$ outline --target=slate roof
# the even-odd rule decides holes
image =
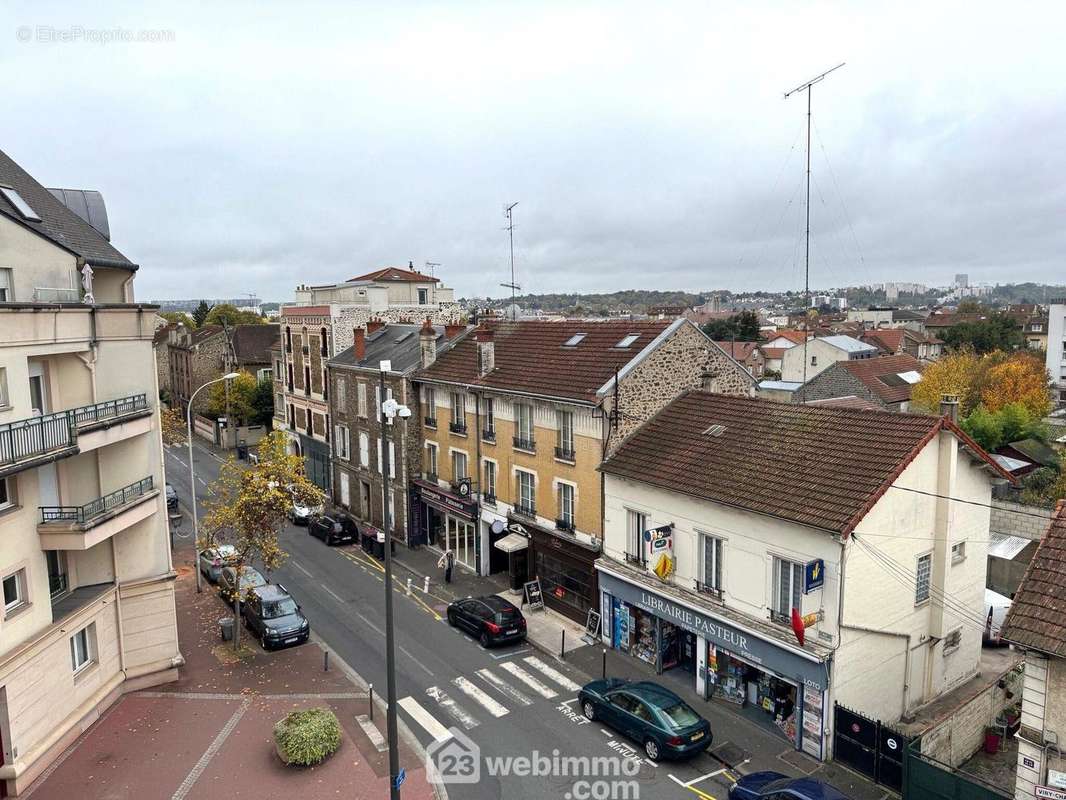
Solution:
[[[391,281],[414,282],[428,282],[437,283],[440,279],[411,270],[392,267],[387,267],[369,273],[352,278],[347,282],[364,281]]]
[[[908,401],[911,397],[913,384],[898,378],[901,373],[922,371],[922,364],[910,354],[897,355],[843,362],[837,362],[836,366],[842,368],[859,380],[885,403],[896,403]]]
[[[1000,476],[1010,478],[956,425],[945,418],[875,410],[860,410],[793,404],[691,391],[680,396],[630,436],[600,468],[606,473],[722,504],[848,535],[921,449],[943,429],[949,429],[974,456],[983,460]]]
[[[591,402],[596,402],[597,391],[672,325],[693,324],[686,321],[655,320],[651,321],[613,320],[601,322],[576,320],[554,321],[529,320],[507,321],[491,320],[481,324],[494,332],[494,369],[483,377],[478,377],[475,343],[472,336],[465,337],[427,369],[415,374],[415,378]],[[637,339],[625,349],[616,346],[629,334],[637,334]],[[563,344],[580,332],[585,336],[576,346],[567,347]]]
[[[234,353],[238,364],[269,364],[271,360],[270,350],[280,343],[280,324],[272,323],[270,324],[241,324],[233,327],[231,338]]]
[[[41,219],[37,220],[27,219],[0,193],[0,213],[26,228],[33,231],[67,251],[82,257],[92,266],[133,270],[139,268],[119,251],[97,230],[53,195],[50,191],[39,183],[5,153],[0,150],[0,184],[14,189]]]
[[[1061,657],[1066,657],[1066,503],[1060,500],[1047,531],[1028,566],[1004,623],[1001,634],[1003,638],[1018,645]]]
[[[420,325],[389,323],[366,337],[364,358],[360,360],[355,358],[354,346],[346,349],[327,362],[330,367],[371,369],[378,372],[380,360],[392,360],[392,372],[407,374],[418,368],[421,362]],[[434,326],[436,337],[436,351],[438,359],[461,339],[462,332],[450,338],[445,337],[445,326]],[[473,330],[473,326],[467,326],[464,332]]]

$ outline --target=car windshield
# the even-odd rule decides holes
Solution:
[[[244,572],[241,577],[240,583],[242,587],[249,588],[257,587],[265,584],[265,579],[259,572]]]
[[[236,556],[237,552],[236,547],[232,545],[222,545],[218,547],[217,552],[218,556],[225,558],[230,558]]]
[[[784,777],[770,782],[764,785],[760,790],[764,793],[772,792],[785,789],[794,780],[789,777]]]
[[[297,612],[297,606],[295,602],[292,598],[288,597],[276,600],[264,601],[262,605],[264,619],[272,619],[294,614]]]
[[[689,727],[700,722],[700,717],[688,706],[685,703],[679,702],[675,704],[659,710],[673,728],[678,729]]]

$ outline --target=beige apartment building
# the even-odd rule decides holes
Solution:
[[[0,780],[9,795],[18,795],[91,723],[124,692],[176,679],[182,659],[178,649],[172,563],[169,549],[153,343],[155,308],[134,303],[132,283],[137,267],[110,244],[101,198],[82,217],[0,152],[0,579],[3,589],[0,631]]]

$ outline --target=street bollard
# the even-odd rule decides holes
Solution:
[[[561,641],[560,658],[565,660],[565,639],[566,631],[564,627],[561,632]]]
[[[324,658],[324,672],[329,672],[329,651],[327,650],[323,652]]]
[[[602,652],[602,678],[606,680],[607,656],[607,650],[604,648]]]
[[[412,578],[408,576],[406,583],[406,592],[409,597],[412,591]]]
[[[374,711],[373,686],[372,682],[368,687],[369,691],[369,717],[371,721],[373,721]]]
[[[424,585],[423,589],[424,593],[429,594],[429,588],[430,580],[429,576],[425,576],[424,581]]]

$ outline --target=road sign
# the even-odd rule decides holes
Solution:
[[[822,587],[824,583],[824,575],[825,571],[824,562],[821,558],[806,563],[804,574],[804,594],[807,594],[814,590]]]
[[[401,768],[399,773],[395,776],[394,783],[394,788],[399,789],[405,781],[406,777],[406,773],[405,768]]]

